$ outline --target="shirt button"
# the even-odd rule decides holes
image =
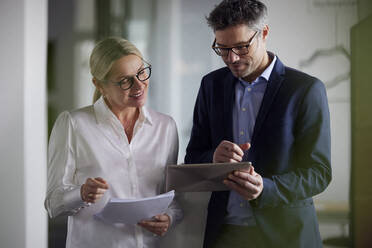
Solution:
[[[240,135],[244,135],[244,132],[242,131],[240,131]]]
[[[252,89],[250,88],[249,88],[247,89],[249,93]]]
[[[240,204],[241,209],[244,205],[243,203],[240,203]]]
[[[246,110],[246,108],[243,107],[242,110],[244,113]]]

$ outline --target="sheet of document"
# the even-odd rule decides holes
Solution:
[[[137,199],[125,199],[111,198],[105,206],[100,212],[95,215],[96,218],[100,219],[105,222],[114,224],[118,223],[131,224],[136,224],[142,220],[147,219],[151,219],[153,216],[164,213],[172,201],[174,197],[174,190],[166,193],[152,197]]]
[[[167,166],[166,183],[166,191],[175,190],[179,192],[192,192],[215,191],[219,191],[228,190],[228,188],[223,184],[223,180],[226,179],[228,174],[235,170],[247,169],[251,166],[251,162],[243,162],[239,163],[216,163],[194,164],[171,165]]]

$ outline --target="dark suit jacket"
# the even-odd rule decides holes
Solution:
[[[252,162],[256,172],[263,176],[264,189],[258,199],[250,201],[257,224],[263,234],[266,243],[263,247],[322,247],[315,210],[313,204],[312,196],[322,193],[331,181],[330,150],[330,133],[329,112],[325,88],[322,82],[317,79],[299,71],[285,67],[278,58],[270,77],[256,121],[247,160]],[[234,87],[237,80],[227,67],[208,73],[202,80],[194,111],[192,132],[185,159],[185,163],[203,163],[212,161],[214,151],[222,140],[233,141],[232,126],[232,111],[234,100]],[[212,192],[208,208],[208,215],[204,243],[204,247],[208,247],[216,238],[226,215],[226,208],[230,191]]]

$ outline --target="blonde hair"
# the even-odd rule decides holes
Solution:
[[[97,81],[97,83],[105,83],[113,65],[116,61],[124,56],[131,55],[138,55],[142,60],[142,55],[140,52],[132,43],[125,39],[117,37],[109,37],[97,43],[92,52],[90,58],[90,70],[91,74]],[[96,87],[93,98],[93,103],[97,101],[101,97],[101,93]]]

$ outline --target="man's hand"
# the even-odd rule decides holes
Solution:
[[[244,199],[248,200],[252,200],[257,198],[261,193],[263,189],[263,179],[259,174],[255,172],[252,165],[249,169],[239,170],[233,172],[228,175],[228,179],[224,179],[223,183],[232,190],[234,190],[241,195]]]
[[[239,170],[229,174],[228,178],[223,181],[224,184],[232,190],[234,190],[241,195],[244,199],[248,200],[252,200],[257,198],[261,193],[263,189],[263,181],[261,176],[255,172],[252,165],[249,169]],[[241,162],[244,155],[244,151],[250,149],[250,143],[247,143],[238,145],[234,143],[224,140],[219,144],[214,153],[213,158],[213,163],[217,163],[230,162],[228,163]]]
[[[104,179],[103,179],[99,177],[95,178],[87,178],[86,183],[81,186],[81,190],[80,191],[82,200],[89,203],[94,203],[101,199],[103,195],[109,187],[107,183]]]
[[[170,225],[170,217],[166,214],[160,214],[162,215],[158,215],[154,216],[154,218],[150,220],[144,220],[138,223],[138,225],[155,234],[159,236],[163,236],[167,232]]]
[[[251,144],[247,143],[239,145],[238,145],[234,143],[224,140],[218,146],[215,151],[213,155],[213,163],[221,163],[228,162],[226,163],[241,162],[242,160],[244,155],[244,151],[249,149]]]

